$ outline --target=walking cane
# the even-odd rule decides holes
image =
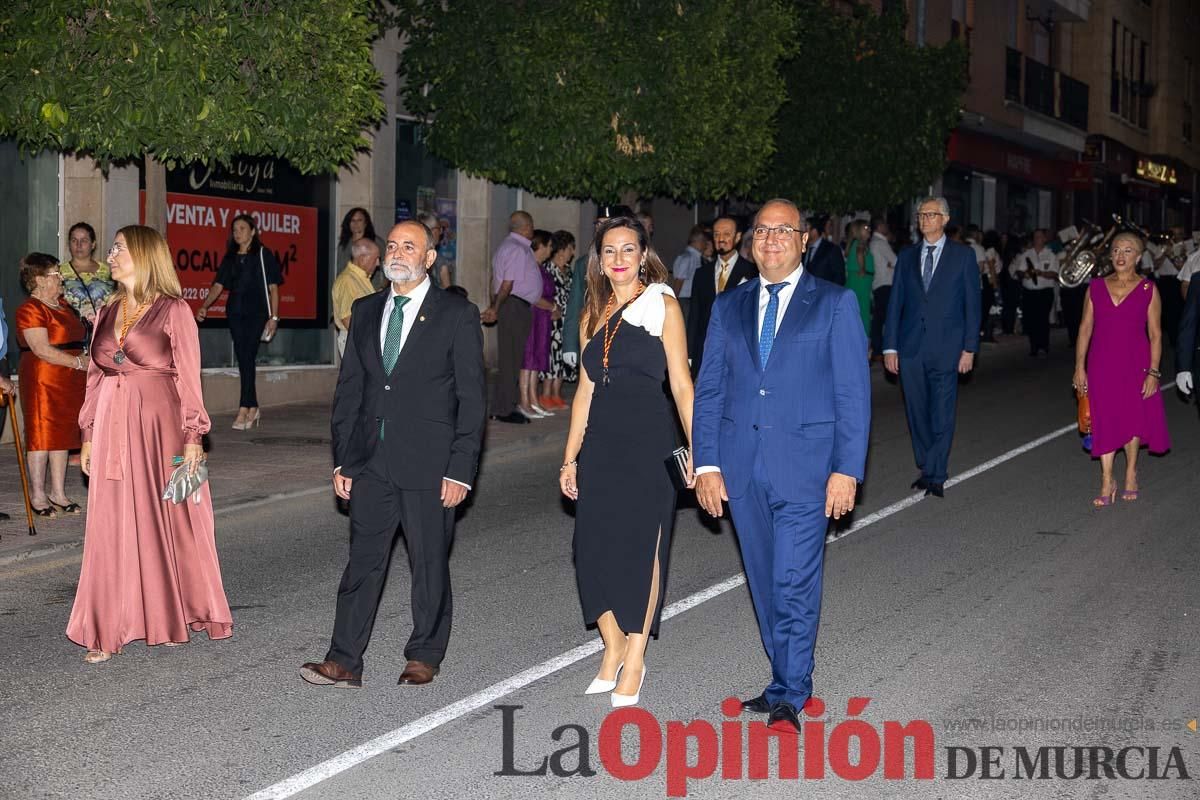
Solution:
[[[10,417],[22,485],[28,522],[28,530],[30,537],[37,534],[34,522],[30,500],[26,465],[16,413],[16,404],[12,396],[0,394],[0,401],[9,405]]]

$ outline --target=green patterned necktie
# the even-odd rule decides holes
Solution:
[[[403,306],[409,302],[409,298],[402,295],[396,295],[385,338],[383,349],[383,357],[385,372],[390,375],[394,368],[401,348],[404,318]],[[380,439],[384,439],[384,426],[385,420],[380,419]]]
[[[385,370],[389,375],[394,367],[400,353],[404,318],[403,307],[410,299],[405,296],[396,294],[383,349],[383,357]]]

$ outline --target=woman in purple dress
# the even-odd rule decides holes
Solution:
[[[519,384],[522,407],[530,409],[535,418],[553,416],[554,412],[542,407],[539,403],[538,390],[538,376],[549,369],[551,330],[551,324],[554,317],[559,315],[557,307],[553,312],[533,306],[532,311],[532,321],[524,353],[522,367],[519,377]],[[543,281],[542,297],[552,303],[555,295],[554,281],[547,264],[551,251],[552,234],[546,230],[534,230],[531,246]]]
[[[1091,282],[1086,297],[1083,319],[1076,344],[1076,365],[1072,386],[1089,396],[1092,421],[1092,455],[1101,460],[1102,478],[1101,494],[1092,501],[1096,507],[1112,505],[1118,489],[1112,472],[1117,449],[1124,449],[1127,461],[1122,498],[1125,502],[1138,500],[1139,488],[1136,466],[1139,447],[1144,444],[1154,453],[1166,452],[1170,447],[1163,402],[1159,388],[1162,345],[1161,300],[1153,282],[1139,276],[1136,271],[1144,246],[1141,238],[1131,233],[1120,233],[1113,239],[1111,255],[1115,273]]]

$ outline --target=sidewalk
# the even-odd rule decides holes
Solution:
[[[216,515],[259,501],[306,495],[326,491],[332,496],[330,477],[333,465],[330,444],[330,409],[328,403],[297,403],[263,408],[261,426],[245,432],[231,430],[234,414],[214,414],[212,431],[206,441],[209,459],[211,489]],[[83,544],[84,514],[46,519],[34,516],[38,535],[29,536],[18,465],[12,443],[0,448],[0,509],[12,518],[0,523],[0,565],[78,548]],[[569,409],[524,426],[489,421],[484,440],[482,462],[509,457],[545,444],[564,442],[569,420]],[[79,467],[72,464],[67,471],[67,493],[70,498],[86,507],[87,493]]]

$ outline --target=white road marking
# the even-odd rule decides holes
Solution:
[[[474,711],[599,652],[603,642],[598,638],[561,654],[327,760],[249,796],[244,800],[283,800]],[[949,487],[979,475],[1076,429],[1076,423],[1055,430],[974,467],[947,481],[945,485]],[[745,574],[738,574],[664,607],[661,618],[667,620],[744,584]],[[849,530],[833,541],[840,541],[849,535],[909,508],[923,498],[923,493],[915,493],[855,522]],[[1175,386],[1175,381],[1161,387],[1162,392]]]

